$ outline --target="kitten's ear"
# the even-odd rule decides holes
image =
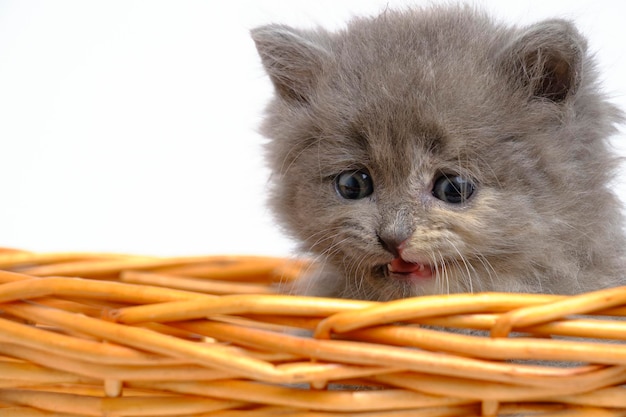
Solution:
[[[582,72],[583,60],[586,48],[586,41],[571,23],[563,20],[549,20],[531,26],[509,45],[503,53],[503,63],[507,72],[513,76],[513,80],[516,85],[527,90],[531,98],[538,98],[545,99],[558,103],[562,102],[575,93],[580,82]]]
[[[269,25],[253,29],[251,35],[255,43],[263,64],[273,83],[278,94],[285,100],[303,103],[308,103],[310,95],[315,87],[317,76],[321,72],[322,64],[331,54],[315,39],[312,33],[301,31],[282,25]]]

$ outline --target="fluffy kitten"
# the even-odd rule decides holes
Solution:
[[[280,220],[308,253],[316,254],[322,269],[299,284],[298,292],[312,295],[381,300],[426,294],[485,291],[574,293],[623,284],[622,255],[624,244],[620,206],[610,187],[616,163],[607,140],[622,115],[599,90],[597,75],[584,38],[569,21],[547,20],[525,28],[503,26],[470,7],[436,7],[385,12],[375,18],[355,18],[341,31],[301,30],[281,25],[264,26],[251,31],[262,61],[277,94],[269,106],[262,131],[270,140],[267,149],[273,176],[272,205]]]

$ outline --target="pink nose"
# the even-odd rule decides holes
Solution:
[[[379,242],[382,247],[396,257],[400,257],[402,253],[406,246],[407,240],[409,240],[404,237],[393,236],[384,236],[378,235]]]

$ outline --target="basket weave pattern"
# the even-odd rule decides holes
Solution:
[[[277,282],[295,279],[311,266],[304,262],[277,258],[242,256],[218,256],[171,258],[79,253],[43,254],[6,250],[0,251],[0,417],[155,416],[310,416],[475,416],[510,415],[626,416],[626,344],[615,343],[626,339],[626,287],[573,296],[514,294],[468,294],[422,297],[383,303],[277,295],[274,289]],[[463,332],[455,329],[483,330],[482,334]],[[555,362],[566,362],[567,366],[555,366]]]

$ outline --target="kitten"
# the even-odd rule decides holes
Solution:
[[[597,74],[584,38],[568,20],[547,20],[525,28],[503,26],[470,7],[438,7],[385,12],[374,18],[355,18],[341,31],[301,30],[274,24],[252,30],[252,37],[277,93],[268,108],[262,131],[270,140],[267,151],[273,182],[271,201],[278,218],[305,251],[316,255],[321,269],[298,284],[297,292],[310,295],[379,300],[429,294],[492,291],[572,294],[626,283],[622,273],[624,240],[620,204],[610,188],[617,161],[607,140],[622,116],[600,91]]]

